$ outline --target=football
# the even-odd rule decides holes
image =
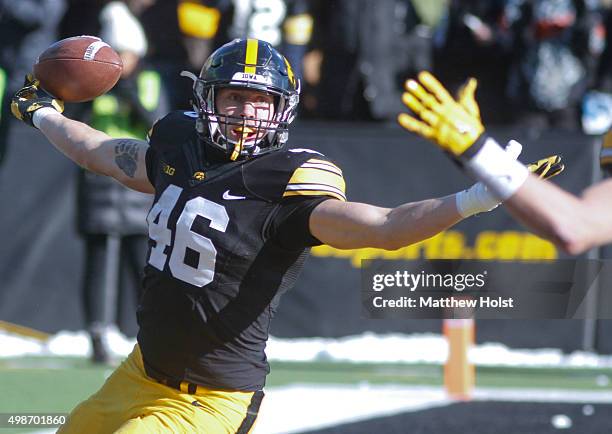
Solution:
[[[91,100],[109,91],[117,82],[120,78],[123,66],[120,56],[106,43],[99,38],[92,36],[79,36],[63,39],[53,44],[40,54],[33,68],[34,75],[40,82],[40,87],[55,97],[67,102],[82,102]]]

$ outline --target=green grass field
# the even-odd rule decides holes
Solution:
[[[0,413],[23,412],[68,412],[74,405],[97,389],[112,371],[112,367],[101,367],[90,364],[86,359],[69,357],[32,357],[0,360]],[[437,365],[415,364],[376,364],[325,362],[315,363],[273,362],[268,380],[267,388],[297,383],[318,384],[358,384],[366,382],[372,384],[417,385],[442,386],[442,367]],[[484,387],[557,389],[579,390],[612,391],[612,384],[601,379],[612,378],[612,369],[590,369],[506,368],[482,367],[477,369],[477,386]]]

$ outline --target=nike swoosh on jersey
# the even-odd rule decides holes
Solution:
[[[246,199],[246,197],[242,196],[235,196],[230,194],[229,191],[231,190],[228,190],[223,193],[223,199],[226,200],[239,200]]]

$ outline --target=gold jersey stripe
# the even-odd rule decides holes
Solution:
[[[329,161],[313,158],[311,159],[310,159],[305,163],[323,164],[329,166],[329,167],[334,169],[339,172],[342,173],[341,169],[337,166]]]
[[[342,176],[342,171],[338,168],[334,166],[327,164],[328,165],[317,163],[309,163],[307,162],[301,165],[302,168],[313,168],[330,171],[330,172],[338,174],[340,176]]]
[[[256,74],[256,67],[258,55],[258,40],[254,39],[247,39],[247,43],[244,72],[250,74]]]
[[[283,195],[283,197],[298,196],[329,196],[333,197],[342,201],[346,201],[346,197],[342,195],[333,192],[320,190],[302,190],[300,191],[286,191]]]
[[[285,192],[290,193],[298,192],[301,194],[308,194],[313,191],[319,193],[323,192],[327,192],[332,194],[341,196],[345,201],[346,197],[343,191],[338,189],[338,188],[327,185],[321,184],[292,184],[287,186]]]
[[[287,186],[285,191],[297,191],[308,190],[306,191],[315,190],[321,190],[333,192],[344,196],[344,192],[337,188],[328,185],[320,184],[315,184],[310,183],[306,184],[292,184]]]
[[[346,188],[344,179],[341,175],[326,170],[315,168],[309,168],[299,167],[293,174],[288,183],[288,186],[296,184],[317,184],[326,185],[334,188],[343,193],[345,192]]]

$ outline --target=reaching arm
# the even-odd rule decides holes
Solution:
[[[606,181],[589,188],[579,198],[550,183],[531,175],[526,167],[508,157],[495,141],[487,136],[479,116],[476,116],[459,101],[455,101],[439,82],[431,74],[424,72],[419,74],[418,82],[409,79],[403,99],[416,115],[400,114],[398,120],[403,127],[433,141],[462,164],[463,169],[487,186],[493,194],[502,199],[512,214],[524,224],[571,254],[578,254],[592,247],[612,242],[612,181]],[[602,153],[602,165],[607,156]]]
[[[475,214],[489,211],[497,207],[500,202],[481,182],[466,190],[443,198],[426,200],[405,204],[392,209],[378,207],[366,204],[336,201],[325,201],[315,208],[310,218],[310,229],[312,234],[321,241],[336,248],[351,248],[374,247],[394,250],[427,239],[448,228],[463,219]],[[528,169],[539,177],[549,178],[561,172],[563,167],[558,156],[552,156],[530,164]],[[517,159],[522,149],[522,144],[511,140],[503,153],[512,160]]]
[[[510,213],[520,221],[540,235],[550,240],[570,254],[579,254],[590,248],[612,242],[612,180],[598,183],[584,191],[581,197],[577,197],[548,182],[529,176],[523,185],[505,203]]]
[[[14,116],[26,123],[39,129],[57,149],[82,167],[96,173],[112,177],[124,185],[135,190],[147,193],[153,193],[154,189],[147,177],[145,157],[148,147],[147,142],[133,139],[114,139],[102,132],[94,129],[83,123],[64,117],[61,113],[63,109],[63,103],[41,92],[38,88],[38,81],[28,76],[24,87],[16,93],[11,102],[11,110]]]
[[[431,237],[462,220],[457,208],[455,194],[439,199],[430,199],[418,202],[408,203],[392,209],[378,207],[361,203],[328,200],[323,202],[315,208],[310,217],[310,230],[313,235],[322,242],[336,248],[345,249],[372,247],[394,250],[420,241]]]

